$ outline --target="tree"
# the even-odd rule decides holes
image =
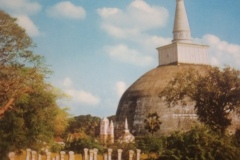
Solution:
[[[20,98],[15,102],[15,107],[11,110],[7,110],[4,115],[0,120],[0,156],[3,157],[10,151],[18,151],[25,148],[31,148],[35,150],[39,150],[43,144],[43,142],[50,143],[52,142],[54,137],[56,134],[56,126],[60,126],[56,121],[58,118],[59,112],[65,112],[65,110],[59,108],[56,102],[57,96],[54,92],[54,88],[47,84],[43,85],[35,84],[35,89],[38,88],[38,90],[33,93],[26,93]],[[61,114],[62,119],[67,119],[67,113],[65,113],[63,117]],[[61,123],[62,126],[60,128],[66,127],[65,123]]]
[[[221,69],[217,67],[206,66],[205,70],[201,72],[195,69],[191,68],[187,69],[182,72],[178,73],[169,83],[165,89],[160,93],[160,97],[164,98],[165,101],[169,107],[172,107],[178,105],[186,106],[189,101],[193,101],[196,112],[200,121],[210,126],[213,130],[221,132],[223,134],[228,126],[231,125],[230,113],[238,110],[240,103],[240,73],[238,70],[228,67]]]
[[[70,116],[68,112],[68,108],[62,108],[56,107],[55,114],[54,123],[53,121],[54,127],[54,135],[55,137],[59,136],[62,137],[66,130],[69,125],[69,118]]]
[[[74,133],[79,132],[83,132],[90,136],[95,137],[99,135],[100,125],[100,120],[102,120],[98,117],[93,116],[89,115],[81,115],[73,118],[73,120],[71,120],[68,127],[67,132]]]
[[[144,153],[148,155],[148,159],[153,159],[153,157],[151,157],[151,154],[155,155],[155,156],[159,154],[163,149],[164,138],[162,137],[145,136],[143,137],[136,137],[136,148],[140,149],[142,153]]]
[[[198,126],[187,132],[181,132],[179,131],[174,133],[167,137],[166,138],[165,146],[162,151],[161,155],[159,156],[159,160],[214,160],[232,160],[239,159],[240,153],[239,148],[235,146],[233,140],[232,142],[232,137],[224,136],[218,134],[210,129],[200,126]]]
[[[27,147],[38,150],[43,142],[51,142],[57,130],[59,135],[64,129],[62,128],[66,127],[67,123],[56,124],[59,114],[63,120],[67,119],[67,114],[65,110],[59,108],[56,102],[59,97],[54,88],[49,84],[45,82],[45,78],[48,76],[49,70],[44,63],[43,57],[34,54],[31,50],[34,46],[34,45],[31,39],[21,27],[17,25],[16,20],[4,12],[0,10],[0,156],[2,160],[6,159],[7,152],[20,150]]]
[[[103,152],[104,149],[102,145],[93,138],[91,137],[85,137],[87,138],[75,139],[71,142],[67,142],[65,149],[69,151],[74,151],[76,153],[83,153],[84,148],[92,149],[96,148],[98,149],[100,153],[104,153]]]
[[[31,50],[34,46],[34,45],[30,37],[26,34],[25,30],[16,23],[16,19],[11,17],[3,11],[0,10],[0,117],[2,117],[7,110],[14,108],[14,102],[26,93],[35,91],[28,82],[41,80],[45,74],[38,74],[41,73],[47,73],[48,71],[43,62],[43,57],[34,54]]]
[[[158,131],[160,128],[160,126],[162,122],[160,122],[159,117],[159,115],[155,112],[153,113],[149,113],[145,120],[144,119],[145,129],[153,135],[153,133]]]

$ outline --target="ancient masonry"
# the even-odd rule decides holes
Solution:
[[[114,129],[114,125],[112,121],[111,120],[109,124],[109,120],[106,117],[102,119],[100,123],[100,143],[103,144],[113,144],[115,140],[114,137],[114,130],[118,130],[115,128]],[[134,142],[135,138],[130,132],[128,128],[128,122],[126,117],[124,125],[124,129],[120,132],[122,133],[118,135],[118,139],[115,141],[118,141],[120,143],[129,143]]]
[[[184,0],[176,0],[176,4],[175,17],[173,29],[173,39],[171,44],[157,48],[159,60],[159,64],[158,67],[151,70],[143,75],[128,88],[123,95],[120,100],[116,114],[116,124],[120,126],[126,117],[129,121],[129,130],[136,135],[146,134],[146,130],[144,128],[144,120],[147,114],[153,112],[157,112],[159,115],[162,123],[161,127],[160,134],[168,134],[173,131],[180,130],[188,130],[196,121],[197,117],[194,111],[193,104],[191,101],[186,107],[176,106],[172,108],[168,108],[163,101],[159,98],[159,94],[168,83],[176,74],[178,72],[183,70],[183,69],[191,67],[195,69],[199,72],[203,72],[208,65],[208,45],[196,44],[192,42],[191,32],[185,7]]]
[[[102,119],[100,125],[100,142],[103,144],[113,144],[114,142],[114,126],[112,121],[110,121],[110,124],[108,118],[107,119],[106,117]]]

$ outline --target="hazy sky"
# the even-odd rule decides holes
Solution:
[[[0,8],[18,19],[18,23],[25,28],[37,46],[34,50],[38,54],[45,56],[47,63],[55,73],[47,80],[56,87],[61,89],[69,95],[71,99],[60,103],[62,107],[68,106],[72,115],[78,115],[89,114],[101,117],[115,115],[118,103],[123,92],[136,80],[147,71],[158,66],[158,60],[156,48],[171,42],[172,38],[172,32],[175,9],[175,0],[75,0],[67,1],[55,0],[0,0]],[[220,66],[227,65],[240,69],[240,0],[185,0],[185,6],[187,11],[193,38],[195,42],[206,44],[210,46],[209,55],[209,61],[212,65],[216,65]]]

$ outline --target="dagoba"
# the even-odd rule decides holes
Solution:
[[[189,102],[188,106],[184,107],[180,106],[176,106],[172,108],[168,108],[163,101],[159,98],[159,94],[168,83],[176,74],[178,72],[188,67],[192,67],[196,69],[200,72],[205,70],[205,69],[208,64],[208,46],[206,45],[192,43],[191,32],[185,7],[184,0],[176,0],[176,7],[173,31],[173,39],[171,44],[157,48],[159,60],[159,65],[155,68],[146,73],[133,83],[125,92],[121,98],[118,107],[116,114],[116,122],[118,126],[122,125],[127,117],[129,124],[129,130],[136,135],[144,134],[147,132],[144,128],[144,120],[148,114],[148,113],[157,112],[160,117],[161,125],[160,134],[167,134],[177,130],[188,130],[197,121],[197,117],[194,111],[193,103]]]
[[[124,131],[121,135],[118,140],[118,142],[123,143],[133,143],[135,139],[135,138],[130,132],[128,128],[128,122],[126,117],[124,127]]]

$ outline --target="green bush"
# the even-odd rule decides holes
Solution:
[[[146,136],[144,137],[136,137],[136,147],[141,150],[142,153],[145,153],[149,155],[152,153],[159,154],[163,147],[164,139],[163,137],[158,137]]]
[[[65,149],[69,151],[74,151],[76,153],[81,153],[79,154],[83,153],[84,148],[93,149],[95,148],[99,150],[99,153],[103,153],[104,148],[103,147],[100,143],[93,138],[84,138],[80,139],[75,139],[71,142],[67,142],[66,145]]]
[[[51,145],[50,151],[56,153],[58,153],[64,149],[64,146],[60,144],[56,143],[55,143]]]
[[[163,153],[159,156],[159,160],[235,160],[239,159],[240,155],[240,151],[238,147],[235,146],[232,140],[232,138],[233,137],[220,135],[206,128],[202,127],[197,127],[187,132],[177,132],[173,134],[166,138],[166,142]]]

